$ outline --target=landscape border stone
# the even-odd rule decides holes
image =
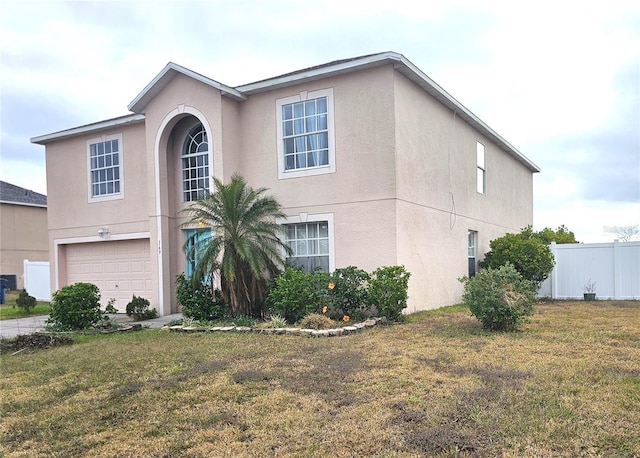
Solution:
[[[265,328],[241,326],[217,326],[209,328],[205,327],[174,325],[171,326],[167,325],[159,329],[162,331],[191,333],[200,332],[233,332],[246,333],[251,332],[272,335],[289,335],[313,337],[333,337],[347,335],[361,330],[366,328],[370,328],[381,323],[386,323],[386,317],[376,317],[368,319],[361,323],[357,323],[347,326],[323,330],[319,330],[302,328]]]

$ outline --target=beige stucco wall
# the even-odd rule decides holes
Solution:
[[[106,241],[97,236],[99,229],[107,225],[111,239],[127,238],[133,234],[149,233],[148,190],[148,181],[144,123],[131,124],[50,143],[46,147],[46,163],[48,190],[48,227],[49,259],[51,267],[51,292],[68,284],[66,277],[66,243],[94,243]],[[113,135],[122,135],[122,142],[120,148],[122,198],[113,200],[89,201],[87,153],[87,141]],[[155,297],[150,297],[151,304],[157,302]]]
[[[46,148],[46,161],[48,192],[48,221],[50,238],[92,236],[97,235],[98,228],[108,224],[111,235],[122,233],[148,231],[148,199],[147,162],[145,150],[144,123],[104,131],[97,134],[75,137],[65,141],[49,143]],[[87,154],[87,140],[117,134],[122,134],[121,157],[121,179],[123,183],[123,198],[119,199],[89,202]]]
[[[24,288],[24,260],[35,261],[49,261],[49,254],[47,236],[47,207],[42,207],[5,203],[0,203],[0,273],[7,275],[16,275],[18,289]]]
[[[409,291],[410,299],[410,311],[432,308],[460,302],[463,286],[456,279],[468,274],[467,235],[469,230],[478,231],[477,260],[481,259],[489,247],[489,241],[508,232],[516,232],[533,221],[532,174],[526,167],[486,138],[420,88],[400,74],[396,72],[394,84],[396,123],[397,182],[398,198],[398,262],[405,265],[412,274]],[[476,189],[476,145],[478,141],[485,146],[486,194],[479,194]]]
[[[303,84],[250,96],[248,100],[240,104],[239,119],[243,134],[239,138],[242,153],[238,162],[238,171],[244,175],[250,185],[265,187],[279,200],[288,216],[327,214],[333,214],[335,235],[335,267],[354,265],[367,270],[383,265],[395,263],[395,176],[393,113],[393,95],[389,90],[393,80],[393,72],[390,66]],[[276,123],[276,100],[296,95],[302,91],[310,92],[333,88],[336,173],[288,179],[278,179]],[[225,154],[225,174],[228,171]]]

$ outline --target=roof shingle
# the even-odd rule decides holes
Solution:
[[[0,201],[4,202],[15,203],[38,206],[47,206],[47,197],[44,195],[31,190],[26,189],[0,180]]]

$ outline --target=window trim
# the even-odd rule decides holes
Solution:
[[[300,213],[299,215],[282,218],[277,219],[277,223],[281,225],[321,222],[326,221],[328,225],[328,240],[329,272],[333,272],[335,269],[335,242],[334,221],[334,217],[333,213],[321,214],[316,214]],[[284,239],[284,233],[283,236],[282,234],[284,244]]]
[[[202,122],[198,122],[191,127],[184,138],[180,158],[180,182],[181,202],[185,204],[201,198],[199,189],[196,189],[196,199],[192,198],[191,194],[195,189],[190,189],[186,192],[184,188],[185,181],[191,182],[192,179],[185,180],[184,175],[185,170],[184,163],[185,159],[204,157],[208,158],[206,166],[196,166],[197,171],[200,167],[205,168],[207,173],[202,178],[206,184],[205,189],[210,191],[211,187],[211,156],[209,136],[205,126]],[[199,126],[200,128],[196,135],[203,132],[206,137],[207,151],[192,153],[188,151],[194,139],[193,133]],[[189,199],[184,198],[186,193],[189,193]],[[193,170],[190,166],[187,170]],[[198,176],[196,180],[200,179]]]
[[[477,140],[476,157],[476,190],[478,194],[486,195],[487,191],[486,184],[486,160],[485,145]]]
[[[477,260],[478,246],[478,231],[473,230],[469,229],[467,233],[467,247],[468,269],[468,275],[470,278],[476,275],[478,270]],[[474,264],[473,273],[471,271],[470,267],[470,263],[472,259]],[[469,253],[472,248],[473,250],[473,256]],[[473,245],[470,245],[471,237],[473,240]]]
[[[88,203],[94,203],[115,200],[124,199],[125,184],[124,175],[124,146],[122,133],[117,133],[119,134],[104,135],[86,140],[86,160],[87,182],[87,195]],[[91,145],[105,142],[118,139],[118,161],[120,192],[111,194],[98,196],[93,196],[92,193],[91,155],[90,150]]]
[[[333,173],[336,171],[335,152],[335,138],[334,109],[333,88],[328,88],[310,92],[302,91],[297,95],[283,98],[276,100],[276,129],[277,151],[278,179],[287,179]],[[285,170],[283,131],[282,108],[285,105],[314,99],[322,97],[327,97],[327,120],[328,142],[328,165],[308,168],[289,170]]]

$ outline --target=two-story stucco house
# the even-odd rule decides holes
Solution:
[[[287,242],[292,246],[294,261],[307,268],[331,269],[352,265],[371,271],[379,266],[402,264],[411,272],[409,312],[459,302],[463,288],[457,279],[472,272],[492,239],[532,223],[532,175],[540,169],[400,54],[387,52],[334,62],[237,87],[230,87],[170,62],[128,106],[132,114],[33,138],[32,142],[46,146],[49,212],[49,235],[53,290],[80,280],[98,284],[104,301],[115,298],[121,311],[134,294],[148,298],[161,315],[177,311],[174,282],[176,275],[191,268],[182,250],[188,231],[181,228],[181,210],[201,194],[199,190],[210,185],[210,175],[227,182],[234,172],[243,175],[252,187],[267,187],[284,207]]]

